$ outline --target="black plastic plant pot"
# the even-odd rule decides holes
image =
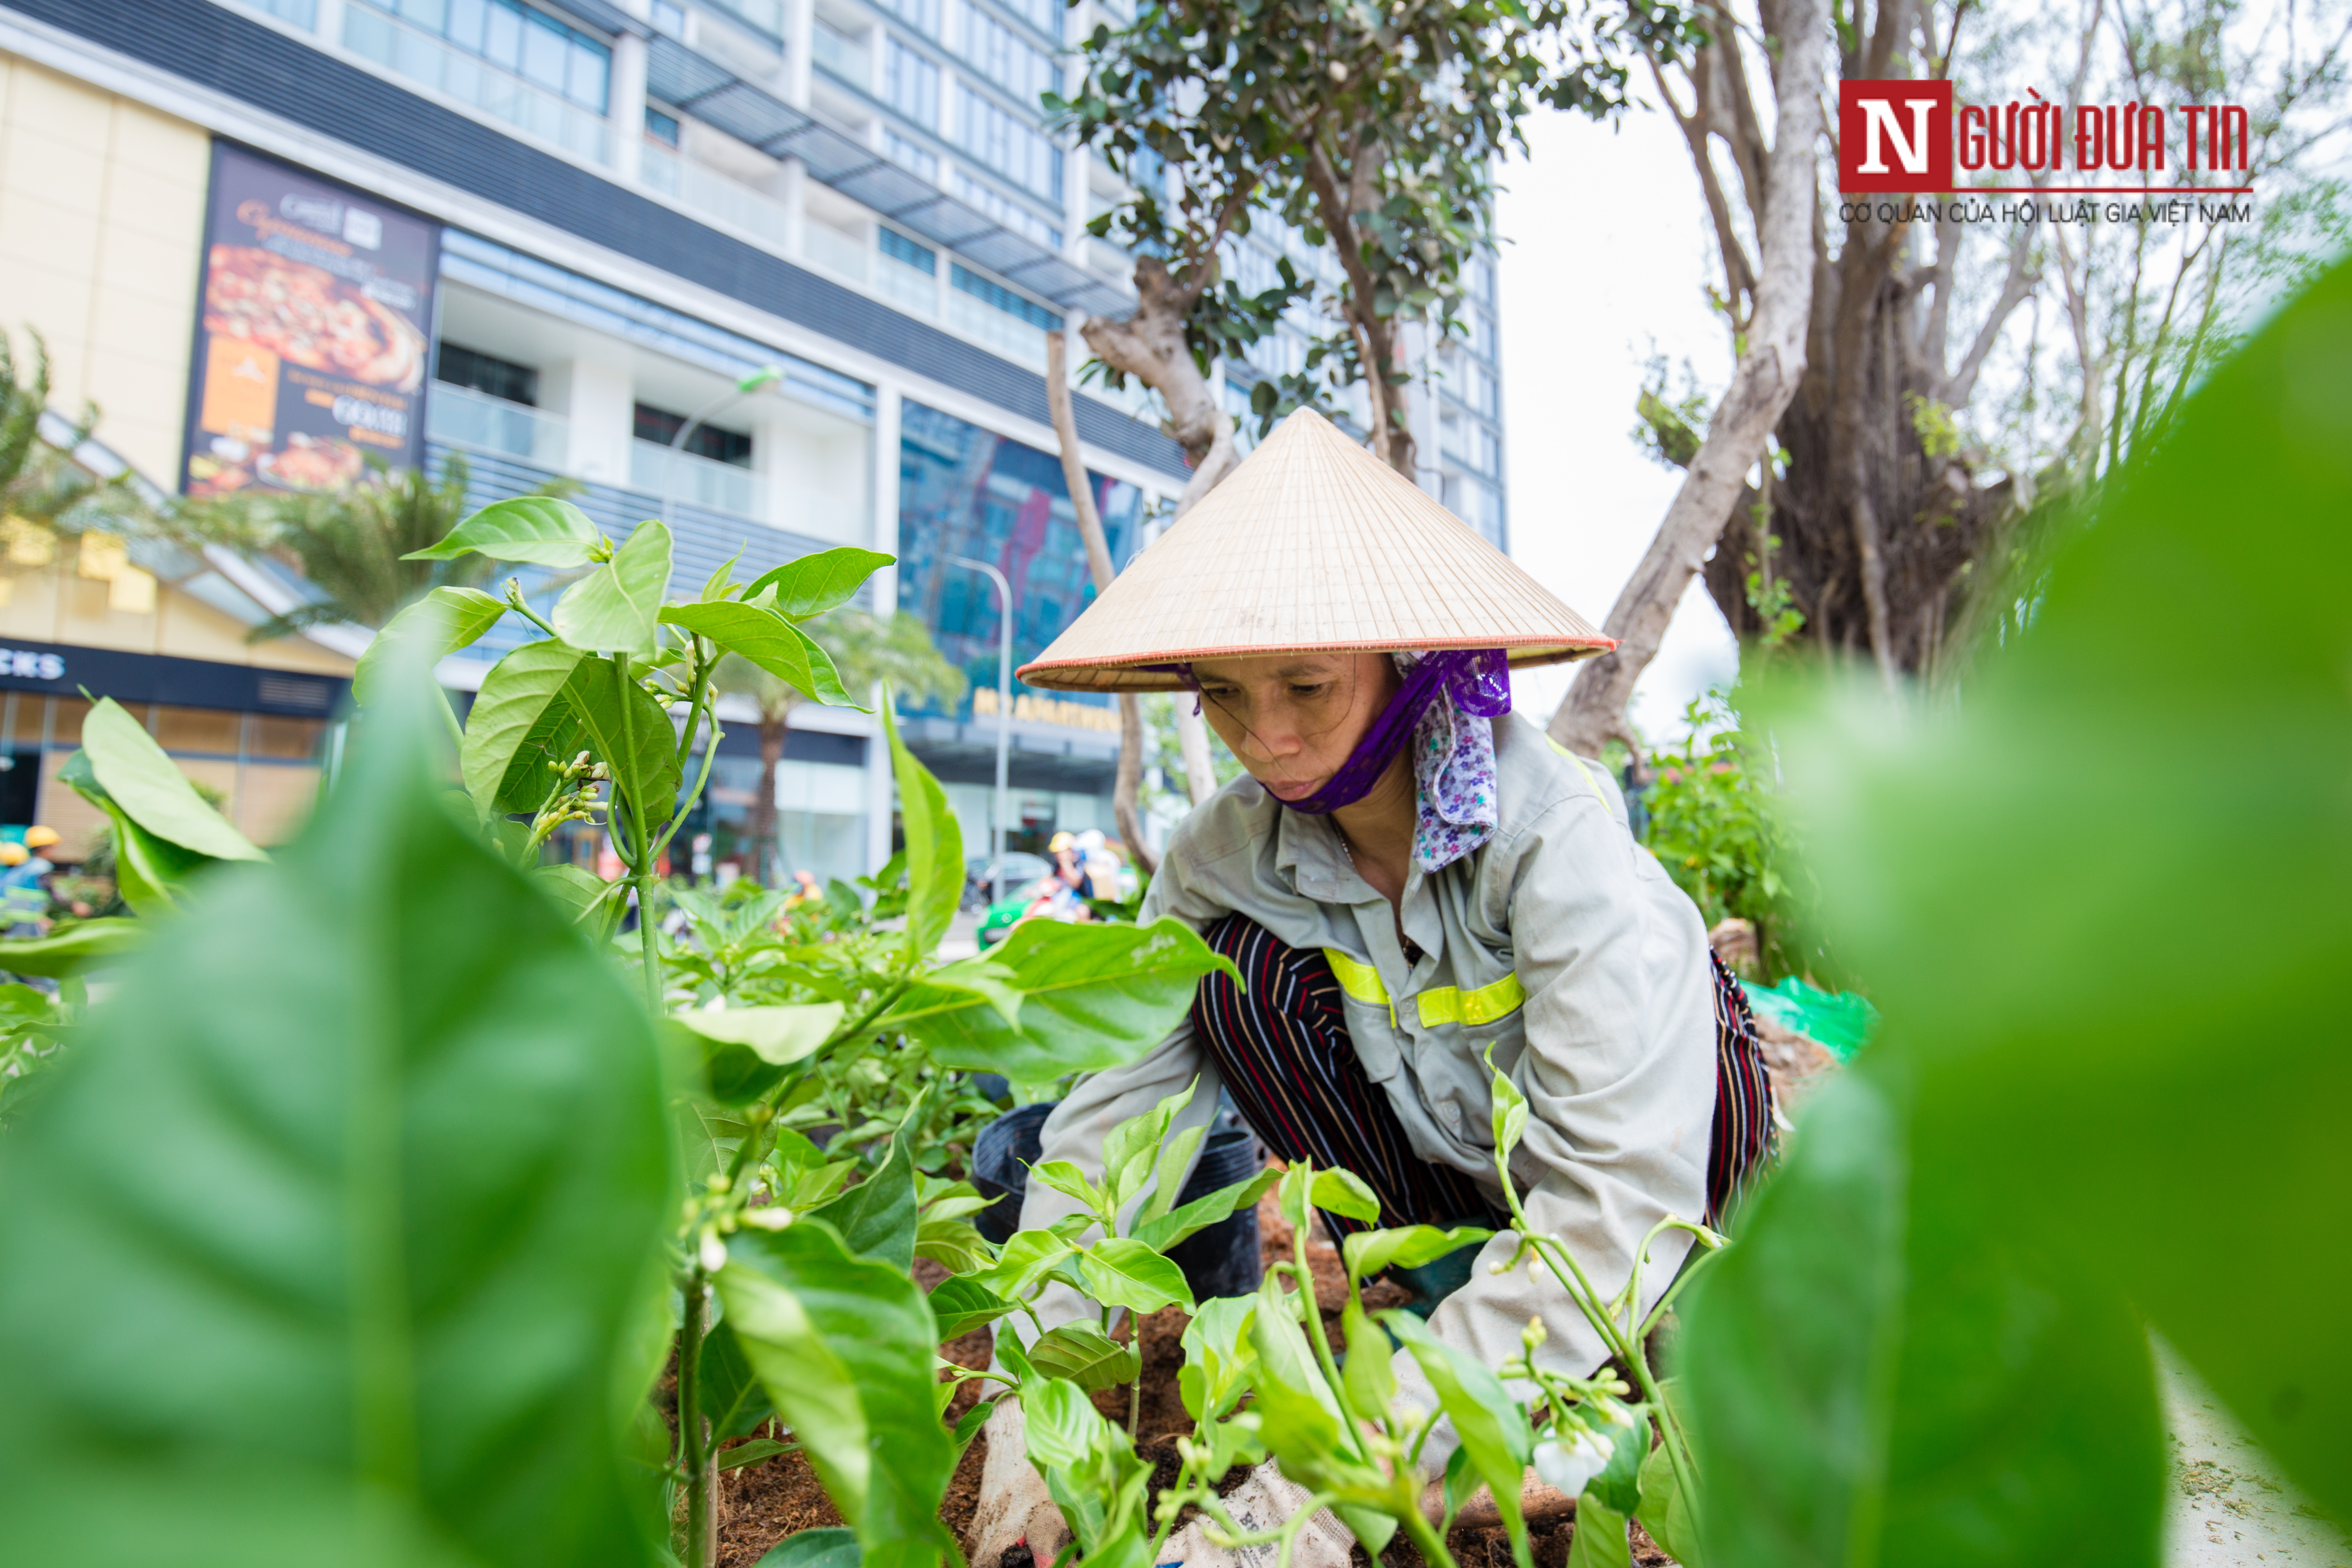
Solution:
[[[971,1220],[983,1235],[1000,1245],[1018,1228],[1028,1166],[1040,1157],[1042,1125],[1055,1106],[1037,1104],[1017,1108],[996,1120],[977,1139],[973,1157],[973,1186],[994,1201]],[[1259,1288],[1263,1276],[1256,1211],[1253,1205],[1197,1233],[1168,1252],[1185,1275],[1196,1300],[1246,1294]],[[1255,1137],[1230,1113],[1221,1115],[1205,1143],[1200,1161],[1179,1197],[1180,1205],[1249,1178],[1259,1166],[1259,1150]]]

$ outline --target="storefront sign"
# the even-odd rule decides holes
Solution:
[[[18,643],[0,648],[0,692],[46,693],[61,696],[112,697],[127,705],[152,703],[303,717],[331,717],[344,699],[350,684],[346,677],[82,646]]]
[[[215,142],[202,298],[193,364],[184,489],[192,496],[225,494],[252,487],[299,492],[341,490],[365,474],[371,457],[392,468],[416,466],[424,459],[423,387],[427,370],[440,232],[438,225],[314,175],[220,142]]]
[[[65,658],[60,653],[30,650],[0,648],[0,676],[43,683],[57,683],[65,680],[68,667]]]

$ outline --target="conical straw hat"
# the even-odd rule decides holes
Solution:
[[[1143,666],[1297,651],[1505,649],[1515,667],[1552,664],[1605,653],[1616,645],[1446,509],[1311,410],[1289,415],[1230,476],[1130,565],[1019,677],[1032,686],[1073,690],[1177,691],[1185,688],[1176,674]]]

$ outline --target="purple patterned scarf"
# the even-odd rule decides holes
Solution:
[[[1340,768],[1313,795],[1284,805],[1301,813],[1321,815],[1354,803],[1370,791],[1408,744],[1412,747],[1416,784],[1415,861],[1424,872],[1434,872],[1473,852],[1491,836],[1496,822],[1492,720],[1511,711],[1507,655],[1499,648],[1392,654],[1403,682]],[[1166,667],[1197,689],[1189,664]]]

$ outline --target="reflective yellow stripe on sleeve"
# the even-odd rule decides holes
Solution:
[[[1417,1017],[1422,1027],[1428,1028],[1448,1023],[1476,1025],[1494,1022],[1522,1006],[1525,993],[1515,973],[1490,984],[1466,992],[1455,987],[1433,987],[1417,995]],[[1396,1008],[1376,969],[1339,949],[1327,947],[1323,951],[1345,995],[1366,1004],[1389,1009],[1393,1025]]]
[[[1474,1026],[1496,1021],[1519,1008],[1525,1000],[1524,991],[1515,973],[1485,987],[1465,992],[1454,987],[1433,988],[1418,995],[1418,1018],[1424,1028],[1449,1022]]]
[[[1376,968],[1370,965],[1360,962],[1340,949],[1327,946],[1322,950],[1343,992],[1352,999],[1388,1009],[1392,1028],[1395,1021],[1394,1006]]]

